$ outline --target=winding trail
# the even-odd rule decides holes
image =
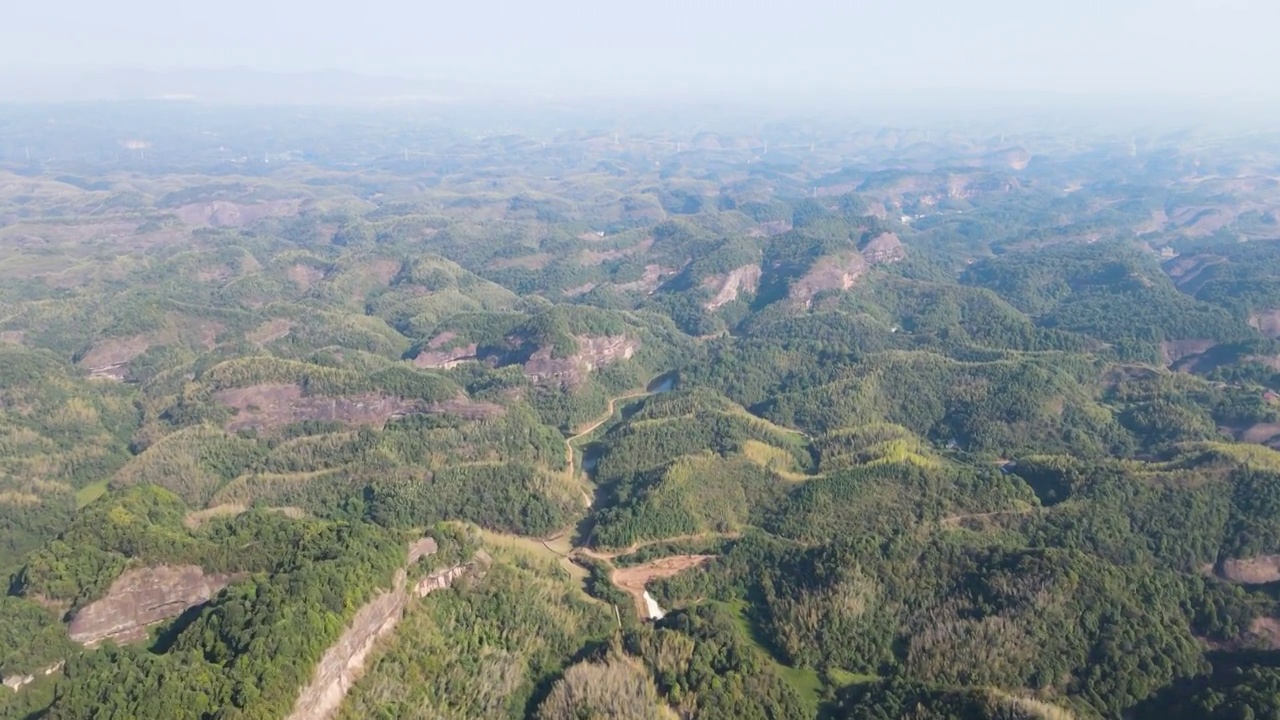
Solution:
[[[661,538],[634,543],[626,548],[610,551],[600,551],[585,547],[574,548],[573,552],[578,553],[593,559],[611,561],[616,558],[637,552],[641,549],[659,544],[718,539],[734,539],[739,538],[743,535],[737,532],[729,533],[707,532]]]
[[[632,392],[609,399],[606,412],[602,416],[571,436],[565,438],[566,454],[566,464],[570,479],[576,478],[577,474],[575,466],[575,456],[573,444],[592,433],[614,416],[617,403],[656,394],[654,391],[642,390]]]

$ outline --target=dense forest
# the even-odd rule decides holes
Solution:
[[[1280,719],[1280,184],[1280,141],[1196,133],[1126,137],[775,124],[729,132],[642,129],[509,131],[385,115],[294,130],[269,108],[229,116],[113,107],[103,118],[154,138],[153,152],[84,161],[72,121],[90,110],[57,107],[49,124],[0,108],[0,140],[34,144],[48,160],[0,160],[0,571],[0,718],[61,719],[399,718],[547,720]],[[266,135],[295,149],[261,164],[226,152],[257,156]]]

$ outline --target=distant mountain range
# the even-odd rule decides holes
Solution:
[[[31,72],[0,71],[0,98],[21,102],[116,101],[156,99],[193,100],[208,102],[253,104],[346,104],[453,103],[462,95],[477,99],[498,96],[497,92],[449,81],[413,80],[332,70],[292,73],[263,72],[247,68],[191,69],[163,71],[118,69],[99,71],[50,70]]]

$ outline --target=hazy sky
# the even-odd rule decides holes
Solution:
[[[177,69],[243,66],[274,71],[334,69],[403,76],[433,77],[581,95],[604,91],[743,94],[845,93],[872,90],[978,90],[1181,94],[1230,99],[1280,95],[1274,74],[1280,67],[1280,3],[1276,0],[703,0],[448,0],[217,0],[208,3],[173,0],[9,0],[0,23],[0,67],[11,73],[49,67]]]

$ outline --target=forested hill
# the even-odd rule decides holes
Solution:
[[[0,612],[0,717],[59,720],[310,718],[840,720],[853,718],[1231,720],[1280,716],[1280,141],[1190,133],[1116,138],[901,128],[823,130],[785,122],[734,133],[627,128],[563,130],[478,131],[478,119],[329,118],[301,127],[267,108],[230,114],[114,106],[0,113],[0,568],[9,579]],[[133,138],[123,152],[92,150],[111,132]]]

